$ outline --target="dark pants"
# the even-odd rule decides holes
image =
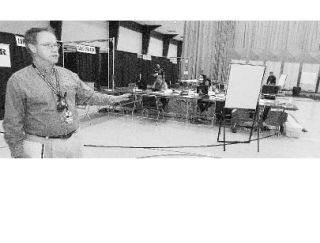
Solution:
[[[197,104],[200,110],[200,114],[201,113],[205,111],[209,109],[208,108],[213,104],[210,102],[199,100],[198,100]]]
[[[167,107],[168,103],[168,99],[166,98],[160,98],[160,103],[161,101],[163,110],[165,110]]]

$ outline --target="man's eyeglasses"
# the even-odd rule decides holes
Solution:
[[[53,49],[54,48],[58,48],[58,50],[61,46],[61,44],[59,43],[53,43],[55,44],[49,43],[46,43],[42,44],[38,44],[47,48]]]

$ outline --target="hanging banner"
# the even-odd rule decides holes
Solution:
[[[10,55],[10,51],[9,44],[0,44],[0,67],[11,67]]]
[[[20,36],[16,36],[18,35],[14,36],[16,37],[16,45],[18,46],[25,47],[24,37]]]
[[[77,51],[80,52],[92,54],[96,54],[96,50],[95,47],[83,45],[78,44],[77,47]]]
[[[151,60],[151,55],[143,55],[142,59],[143,57],[143,60],[150,60],[151,62],[152,58]]]

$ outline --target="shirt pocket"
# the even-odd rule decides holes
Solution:
[[[52,91],[50,92],[43,91],[39,92],[39,91],[34,90],[30,92],[30,93],[27,97],[27,101],[28,109],[36,111],[53,110],[55,110],[56,109],[57,97]]]

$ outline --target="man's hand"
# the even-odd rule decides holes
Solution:
[[[129,101],[131,96],[133,95],[129,93],[126,94],[124,94],[117,97],[117,102]]]

